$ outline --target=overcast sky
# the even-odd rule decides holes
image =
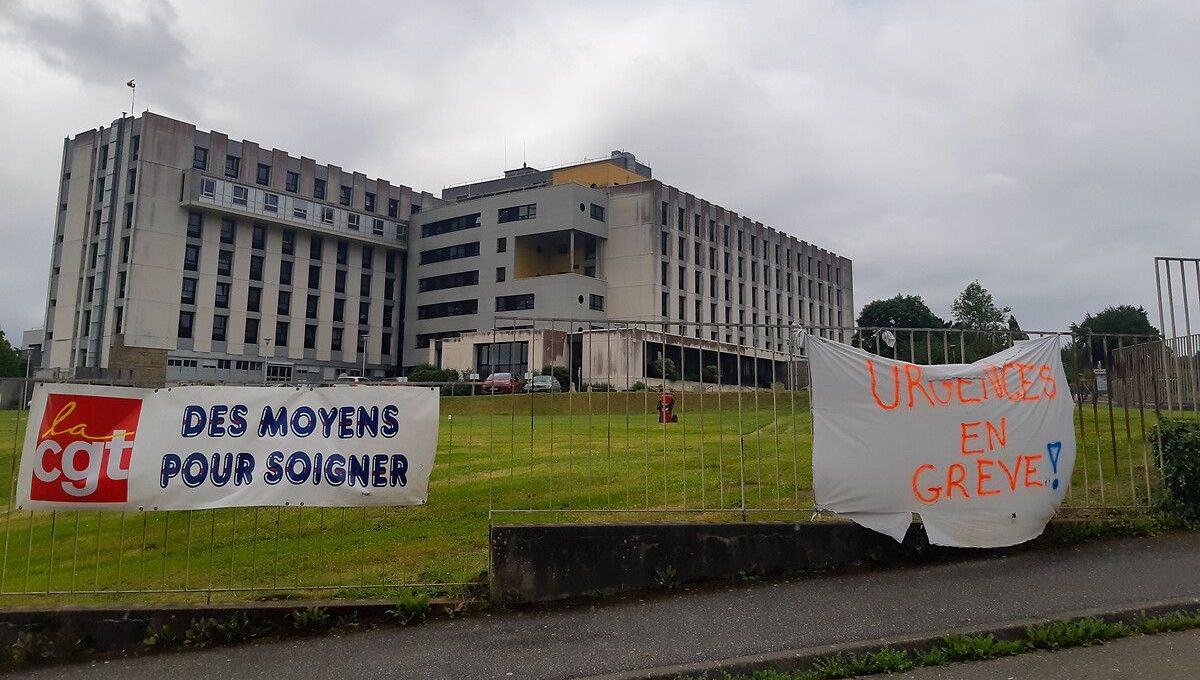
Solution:
[[[63,137],[110,122],[130,107],[126,80],[137,78],[137,106],[398,183],[437,192],[445,185],[498,174],[524,159],[535,168],[602,156],[619,147],[633,152],[663,181],[853,259],[856,305],[900,292],[920,295],[945,318],[955,295],[976,277],[1028,328],[1056,329],[1112,303],[1144,304],[1157,324],[1153,255],[1200,256],[1200,2],[1061,2],[501,3],[286,2],[44,2],[1,0],[0,5],[0,327],[18,342],[21,330],[41,325]]]

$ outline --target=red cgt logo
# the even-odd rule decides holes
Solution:
[[[127,501],[130,460],[142,403],[140,399],[56,394],[49,394],[38,436],[30,499],[44,501],[114,503]]]

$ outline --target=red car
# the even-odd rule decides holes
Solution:
[[[491,373],[484,382],[481,389],[485,394],[513,394],[520,390],[520,382],[512,373]]]

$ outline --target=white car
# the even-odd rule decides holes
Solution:
[[[340,385],[357,385],[361,383],[367,383],[368,381],[367,377],[345,374],[343,374],[338,376],[335,382]]]

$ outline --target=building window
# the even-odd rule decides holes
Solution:
[[[343,322],[344,320],[345,299],[341,298],[335,298],[333,302],[333,322]]]
[[[281,291],[278,293],[277,306],[277,313],[281,316],[286,316],[290,315],[290,310],[291,292],[287,291]]]
[[[360,276],[360,296],[369,296],[372,282],[372,275],[368,272],[363,272]]]
[[[248,206],[248,188],[235,185],[233,188],[232,199],[232,203],[236,205]]]
[[[195,145],[193,153],[193,168],[201,170],[207,170],[208,160],[208,149]]]
[[[285,180],[285,190],[294,193],[298,191],[299,175],[297,172],[290,171],[286,171]]]
[[[281,249],[283,255],[294,255],[295,231],[288,229],[282,230]]]
[[[310,259],[320,260],[322,256],[323,244],[323,238],[315,235],[310,237]]]
[[[343,269],[339,269],[335,271],[335,293],[344,293],[346,286],[346,271]]]
[[[473,299],[423,305],[418,307],[418,319],[431,319],[452,316],[469,315],[477,313],[478,309],[478,301]]]
[[[666,317],[669,313],[669,294],[664,290],[661,294],[661,316]]]
[[[391,305],[385,305],[383,309],[383,321],[382,325],[389,328],[392,324],[393,318],[393,311],[394,307]]]
[[[319,300],[319,295],[311,294],[307,296],[306,307],[306,318],[311,319],[317,319]]]
[[[368,212],[375,212],[376,208],[376,194],[371,192],[364,192],[364,210]]]
[[[398,218],[399,208],[399,201],[396,199],[388,199],[388,204],[387,213],[388,217],[394,218]]]
[[[344,206],[350,206],[352,201],[352,186],[342,185],[340,186],[339,203]]]
[[[590,204],[590,214],[591,218],[603,222],[605,219],[605,208],[596,204]]]
[[[252,225],[252,249],[262,250],[265,248],[266,225],[256,223]]]
[[[217,308],[227,309],[229,306],[229,298],[230,284],[227,282],[217,282],[216,285],[215,299],[214,306]]]
[[[184,265],[184,269],[188,271],[198,271],[198,265],[200,246],[192,244],[187,244],[185,248]]]
[[[604,310],[604,297],[596,294],[590,294],[589,299],[589,307],[591,310],[602,311]]]
[[[384,291],[384,298],[386,301],[390,301],[394,299],[395,279],[391,277],[385,278]]]
[[[215,197],[215,180],[206,177],[201,179],[200,188],[200,192],[201,196],[211,198]]]
[[[184,339],[189,339],[193,337],[193,327],[194,313],[190,311],[180,311],[177,332],[179,338]]]
[[[189,212],[187,224],[187,236],[190,238],[201,238],[202,234],[202,229],[203,217],[202,213],[196,212]]]
[[[269,185],[271,168],[268,164],[258,163],[256,170],[256,183],[265,186]]]
[[[668,226],[669,208],[668,202],[664,201],[661,204],[661,226]]]
[[[507,246],[507,240],[505,237],[497,238],[496,252],[501,253],[506,252]]]
[[[684,266],[679,266],[678,269],[678,278],[677,276],[678,287],[681,291],[686,289],[686,270]]]
[[[662,286],[667,287],[669,286],[669,266],[667,262],[660,262],[660,281]]]
[[[288,343],[289,322],[285,321],[276,321],[275,338],[275,345],[282,347],[286,347]]]
[[[396,269],[396,251],[392,250],[388,250],[385,257],[385,270],[387,274],[394,274]]]
[[[184,277],[182,281],[181,298],[181,304],[195,304],[195,299],[197,283],[198,280],[194,278],[188,278]]]
[[[233,251],[221,250],[218,255],[217,275],[229,276],[231,275],[233,255]]]
[[[129,237],[122,237],[121,242],[121,263],[126,263],[129,261],[129,257],[130,241]]]
[[[231,245],[235,244],[235,236],[236,224],[233,219],[225,218],[221,219],[220,242],[223,244],[227,244]]]
[[[534,309],[534,293],[525,294],[502,296],[495,297],[495,311],[500,312],[511,311],[530,310]]]
[[[360,301],[358,311],[358,323],[361,325],[368,325],[369,321],[369,312],[370,306],[368,301]]]
[[[306,324],[304,330],[304,349],[315,349],[316,335],[317,327],[314,325]]]
[[[479,227],[480,212],[437,221],[422,225],[421,230],[421,237],[423,238],[473,228]]]
[[[678,300],[679,304],[677,309],[680,320],[686,320],[686,300],[685,296],[680,295]]]
[[[331,351],[341,351],[342,347],[343,329],[339,327],[332,328],[331,343]]]
[[[313,289],[318,289],[320,286],[320,277],[321,269],[320,265],[313,264],[309,266],[308,277],[308,288]]]
[[[291,285],[292,281],[293,267],[293,262],[291,261],[285,260],[280,262],[280,277],[279,281],[281,285]]]
[[[506,271],[505,267],[496,267],[496,282],[504,282],[506,279]]]
[[[136,181],[136,176],[137,172],[136,168],[133,168],[127,171],[127,193],[131,195],[135,193]]]
[[[215,342],[222,342],[226,340],[226,334],[228,322],[228,316],[224,315],[214,315],[212,327],[212,340]]]
[[[361,265],[363,269],[368,270],[372,269],[373,265],[373,248],[367,246],[362,247]]]
[[[321,211],[321,219],[322,223],[327,224],[333,224],[334,220],[334,208],[326,206],[322,206]]]
[[[245,325],[244,340],[245,344],[256,345],[258,344],[259,325],[260,323],[259,319],[255,318],[246,318]]]
[[[355,230],[359,230],[360,226],[360,215],[353,213],[347,213],[347,225],[349,229]]]
[[[264,257],[260,255],[252,255],[250,259],[250,269],[249,278],[253,281],[263,281],[263,271]]]
[[[239,176],[240,166],[240,158],[232,155],[227,155],[225,163],[225,176],[233,178],[237,178]]]
[[[348,258],[348,242],[341,240],[337,241],[336,256],[336,263],[343,265],[347,264]]]
[[[272,212],[278,212],[279,204],[279,195],[270,193],[264,192],[263,201],[263,207],[265,211]]]
[[[504,223],[537,218],[537,208],[536,204],[527,204],[525,205],[503,208],[499,209],[497,219],[498,223]]]
[[[479,256],[479,242],[469,243],[421,251],[419,255],[419,263],[422,265],[462,258]]]
[[[502,342],[498,343],[483,343],[475,345],[476,370],[483,379],[494,373],[510,373],[517,376],[523,376],[528,370],[528,342]]]
[[[473,285],[477,285],[479,281],[479,272],[475,270],[447,274],[422,278],[418,280],[418,292],[426,292]]]
[[[250,286],[248,290],[246,307],[248,312],[260,312],[262,288],[253,286]]]
[[[325,200],[326,196],[326,180],[317,178],[314,178],[314,198],[320,200]]]
[[[686,237],[682,236],[678,236],[678,245],[677,256],[680,261],[686,261]]]

